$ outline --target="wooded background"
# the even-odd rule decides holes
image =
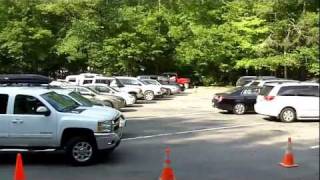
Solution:
[[[319,77],[319,0],[314,0],[0,0],[0,73],[36,73],[58,77],[70,74],[88,71],[102,73],[109,75],[116,74],[128,75],[149,74],[157,74],[168,71],[173,71],[205,84],[220,83],[228,84],[235,81],[240,75],[272,75],[303,80],[314,77]]]

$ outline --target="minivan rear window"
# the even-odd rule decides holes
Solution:
[[[272,90],[274,87],[275,86],[263,86],[263,87],[260,92],[259,95],[265,96],[269,95],[269,94]]]

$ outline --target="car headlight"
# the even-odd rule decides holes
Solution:
[[[113,131],[112,130],[112,121],[100,121],[102,122],[98,122],[97,127],[97,132],[105,133]]]

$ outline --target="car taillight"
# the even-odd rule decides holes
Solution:
[[[264,96],[264,98],[266,101],[270,101],[274,99],[276,97],[274,96]]]
[[[223,97],[221,96],[215,96],[215,99],[219,102],[221,102],[223,99]]]

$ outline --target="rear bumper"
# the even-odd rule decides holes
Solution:
[[[280,113],[278,109],[277,111],[277,108],[273,107],[269,104],[265,103],[257,103],[254,105],[254,109],[256,113],[263,115],[269,116],[278,117],[279,113]]]
[[[229,104],[224,104],[216,102],[213,102],[212,105],[213,107],[218,109],[231,111],[232,109],[233,111],[233,106]]]

